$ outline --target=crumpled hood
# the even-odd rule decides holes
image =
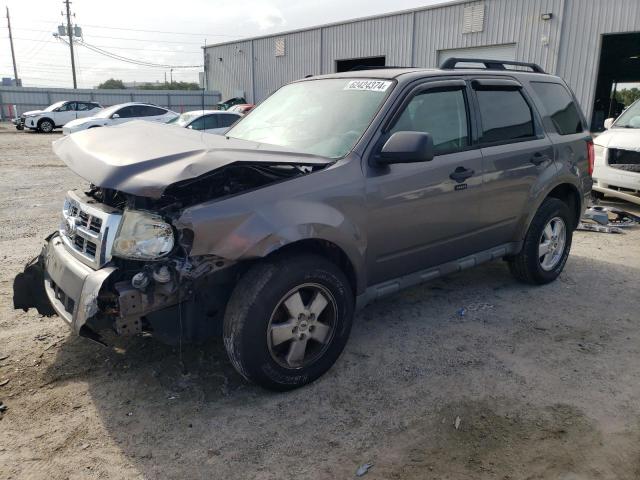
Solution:
[[[594,144],[609,148],[640,152],[640,129],[634,128],[613,128],[603,133],[594,139]]]
[[[267,164],[326,165],[334,160],[307,154],[295,153],[280,147],[194,131],[189,129],[142,121],[133,121],[122,125],[91,129],[75,133],[53,142],[53,151],[60,158],[77,174],[97,186],[121,191],[143,197],[160,198],[166,187],[177,182],[194,178],[233,163]]]

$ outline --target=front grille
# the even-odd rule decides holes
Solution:
[[[608,162],[610,167],[626,171],[635,172],[640,173],[640,152],[636,151],[623,150],[619,149],[609,149]]]
[[[60,230],[61,237],[67,249],[77,258],[89,266],[96,269],[100,267],[110,260],[110,248],[122,215],[117,211],[106,206],[84,203],[74,192],[69,192],[65,201]]]

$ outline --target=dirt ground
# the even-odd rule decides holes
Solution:
[[[65,190],[84,184],[51,153],[50,142],[60,136],[5,131],[0,134],[0,398],[8,408],[0,418],[0,479],[159,479],[350,479],[361,464],[373,463],[364,479],[552,479],[640,479],[640,230],[621,235],[577,232],[565,273],[553,284],[538,288],[515,283],[503,262],[495,262],[415,288],[371,305],[358,315],[346,350],[332,370],[313,385],[290,393],[274,394],[245,383],[230,366],[220,340],[183,350],[186,373],[180,367],[178,352],[145,337],[108,348],[71,336],[62,320],[12,310],[12,277],[39,251],[43,237],[56,228]]]

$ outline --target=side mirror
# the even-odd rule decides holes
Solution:
[[[393,133],[381,149],[377,162],[381,164],[408,163],[429,161],[434,158],[434,149],[432,136],[428,133],[423,132],[403,131]]]
[[[111,117],[112,119],[116,119],[120,118],[120,115],[116,113],[114,113]]]
[[[194,126],[190,125],[186,128],[191,129],[193,129],[193,127]]]
[[[607,118],[604,122],[604,128],[607,130],[611,128],[615,120],[615,118]]]

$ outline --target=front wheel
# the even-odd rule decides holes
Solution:
[[[231,362],[239,373],[247,379],[269,389],[281,391],[297,388],[313,381],[329,370],[341,353],[347,341],[351,328],[353,313],[353,295],[346,277],[335,264],[319,256],[294,254],[289,256],[278,256],[260,263],[248,270],[235,287],[226,310],[224,322],[224,343]]]
[[[38,123],[38,127],[41,132],[45,133],[49,133],[53,131],[55,127],[55,126],[51,120],[47,119],[43,119]]]
[[[572,241],[573,227],[576,223],[567,204],[556,198],[547,198],[542,204],[536,213],[527,232],[522,250],[516,255],[508,260],[511,272],[517,279],[526,283],[542,285],[553,281],[560,275],[566,263],[570,250]]]

